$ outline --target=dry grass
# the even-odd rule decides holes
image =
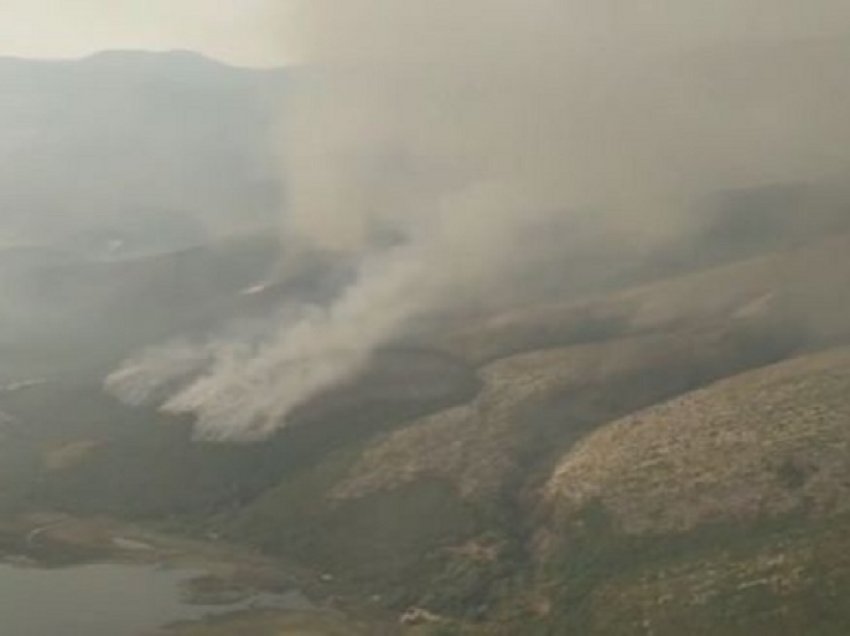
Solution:
[[[758,313],[765,317],[784,317],[799,320],[826,336],[839,332],[846,333],[850,307],[846,291],[850,281],[850,263],[846,257],[850,250],[850,236],[839,237],[801,249],[780,252],[631,288],[616,293],[575,302],[532,306],[498,315],[445,336],[439,346],[474,363],[491,361],[516,352],[639,333],[675,330],[686,324],[716,324]]]
[[[356,498],[428,477],[443,477],[455,484],[462,497],[475,499],[499,491],[514,467],[522,447],[535,432],[534,425],[547,426],[568,435],[576,423],[571,418],[603,422],[635,404],[644,405],[675,392],[675,382],[698,381],[700,376],[717,377],[746,363],[723,331],[706,331],[693,333],[642,336],[515,355],[487,365],[479,372],[484,388],[472,402],[424,417],[380,439],[365,451],[346,479],[331,492],[334,499]],[[550,420],[541,424],[535,414],[557,400],[564,405],[546,416]],[[687,369],[695,379],[683,380],[676,377],[677,369]],[[632,385],[627,396],[618,387],[625,384]]]
[[[787,536],[743,550],[731,550],[722,545],[708,553],[693,554],[687,559],[649,569],[635,576],[617,577],[599,587],[592,595],[591,608],[593,633],[619,633],[649,634],[678,636],[687,625],[687,633],[737,635],[810,634],[840,634],[846,621],[844,601],[850,580],[850,544],[845,523],[820,532],[810,529],[801,534]]]
[[[804,507],[812,514],[823,516],[850,511],[850,350],[844,349],[800,358],[733,377],[609,424],[580,443],[564,457],[547,486],[547,495],[562,522],[568,522],[590,503],[600,503],[611,513],[618,529],[635,534],[683,532],[708,522],[745,521],[797,511]]]

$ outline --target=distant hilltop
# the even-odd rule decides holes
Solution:
[[[156,50],[134,49],[107,49],[76,58],[35,58],[10,55],[0,55],[0,65],[5,64],[24,63],[50,65],[89,65],[93,64],[118,68],[126,68],[131,66],[168,67],[175,68],[182,67],[188,69],[223,69],[228,68],[239,71],[280,72],[284,71],[285,67],[245,67],[232,64],[195,51],[184,49]]]
[[[78,60],[40,60],[0,57],[0,82],[5,96],[0,104],[0,160],[5,168],[0,178],[0,234],[57,246],[104,249],[120,240],[129,250],[174,247],[195,245],[238,228],[269,224],[279,212],[278,165],[273,156],[274,132],[286,78],[285,71],[244,69],[228,65],[190,51],[151,52],[118,50],[101,52]]]

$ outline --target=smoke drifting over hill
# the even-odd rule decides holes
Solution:
[[[485,296],[511,273],[531,266],[535,246],[526,239],[542,229],[570,233],[571,220],[648,247],[691,228],[690,204],[713,191],[766,184],[832,179],[845,173],[850,162],[850,124],[845,117],[850,91],[841,79],[849,43],[838,39],[814,45],[784,39],[808,35],[798,17],[817,13],[804,1],[719,3],[708,17],[662,0],[626,9],[618,3],[568,3],[552,0],[347,0],[343,3],[317,0],[296,6],[288,41],[302,61],[283,122],[284,171],[289,199],[282,229],[287,243],[303,250],[333,250],[355,255],[360,265],[355,281],[327,306],[307,308],[257,344],[201,348],[211,356],[198,377],[175,390],[162,406],[165,411],[196,414],[198,435],[219,440],[259,438],[284,425],[291,410],[362,369],[375,349],[403,334],[411,319],[459,302]],[[162,356],[143,355],[109,378],[106,385],[137,400],[139,385],[154,391],[176,375],[162,368]],[[829,15],[843,16],[837,3],[822,2]],[[541,271],[539,277],[561,276],[561,272]]]

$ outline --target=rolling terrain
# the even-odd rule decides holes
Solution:
[[[283,92],[284,74],[279,71],[255,71],[227,66],[190,52],[149,53],[137,51],[107,51],[80,60],[58,61],[0,57],[0,82],[4,86],[0,112],[0,244],[47,245],[108,258],[165,252],[200,244],[240,228],[256,228],[273,222],[280,207],[276,167],[268,142]]]
[[[116,337],[101,368],[77,353],[85,373],[56,372],[41,383],[0,393],[5,451],[2,506],[7,516],[30,510],[58,510],[80,515],[111,515],[181,534],[222,537],[327,573],[339,586],[392,612],[418,605],[441,617],[438,633],[519,633],[677,634],[684,623],[706,634],[793,633],[827,606],[835,615],[816,633],[837,634],[848,619],[834,600],[850,574],[840,557],[847,506],[846,429],[850,300],[846,234],[803,241],[703,267],[689,266],[602,293],[454,322],[449,317],[380,353],[362,377],[311,402],[270,442],[232,446],[193,442],[189,422],[142,408],[127,408],[101,392],[101,375],[130,344]],[[203,314],[246,316],[298,288],[279,288],[259,298],[238,293],[267,267],[235,243],[180,256],[190,271],[211,272],[216,261],[234,280],[212,275],[207,290],[192,284],[195,296],[159,326],[160,333],[207,329]],[[115,306],[135,311],[130,298],[180,293],[170,256],[107,268],[129,299]],[[300,293],[326,284],[313,274]]]
[[[380,347],[360,373],[299,406],[279,431],[263,442],[224,444],[196,440],[190,419],[158,411],[149,395],[125,405],[104,390],[104,380],[123,361],[148,347],[233,339],[249,346],[263,341],[290,309],[324,305],[356,279],[358,263],[351,254],[314,251],[290,261],[285,238],[270,229],[281,202],[266,144],[283,74],[230,68],[188,53],[153,55],[117,52],[66,64],[0,59],[0,78],[13,98],[0,104],[0,131],[17,131],[0,156],[37,182],[8,171],[0,182],[0,552],[57,544],[79,557],[102,557],[109,530],[206,553],[224,553],[235,571],[256,561],[298,567],[328,612],[321,616],[254,613],[170,627],[165,635],[315,633],[501,636],[529,635],[648,636],[848,633],[850,580],[850,215],[842,179],[735,187],[709,196],[694,227],[649,251],[623,236],[609,237],[546,225],[513,247],[540,250],[529,258],[540,280],[524,271],[507,273],[492,298],[467,299],[418,320],[411,332]],[[696,55],[692,91],[759,75],[772,54],[754,60],[755,71]],[[765,99],[797,100],[770,81],[724,106],[757,119]],[[844,66],[828,65],[825,75],[840,81]],[[86,93],[91,84],[112,86],[107,95]],[[793,56],[781,60],[805,84]],[[829,132],[817,126],[817,149]]]

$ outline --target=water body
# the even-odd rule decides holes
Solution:
[[[44,569],[0,564],[0,634],[14,636],[142,636],[176,621],[201,619],[208,616],[256,607],[301,610],[309,608],[309,602],[298,592],[279,595],[263,594],[232,604],[210,606],[190,604],[181,598],[181,584],[203,573],[193,571],[166,569],[149,566],[113,564],[93,564],[60,569]]]

